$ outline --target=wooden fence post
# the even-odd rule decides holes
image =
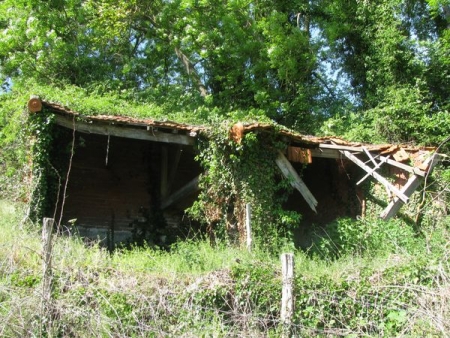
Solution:
[[[51,323],[50,305],[51,301],[52,274],[51,257],[52,259],[52,234],[54,219],[50,218],[44,218],[43,223],[42,235],[43,249],[43,283],[42,306],[43,314],[42,318],[46,320],[45,326],[50,327]]]
[[[281,255],[282,271],[282,293],[281,318],[281,323],[283,324],[284,332],[284,336],[290,336],[290,333],[292,324],[292,320],[294,312],[294,254],[290,253],[285,253]]]
[[[251,251],[252,249],[252,242],[251,223],[251,206],[248,202],[246,205],[246,243],[248,251]]]

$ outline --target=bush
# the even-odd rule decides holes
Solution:
[[[377,219],[361,219],[357,220],[348,218],[341,218],[330,224],[324,229],[316,229],[315,234],[316,238],[312,248],[312,252],[326,259],[335,259],[342,256],[349,255],[356,255],[361,256],[366,254],[369,255],[384,254],[402,252],[411,252],[416,249],[417,241],[416,235],[413,229],[398,219],[393,219],[387,222]]]

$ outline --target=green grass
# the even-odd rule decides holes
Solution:
[[[39,226],[23,222],[24,207],[0,200],[0,335],[5,337],[28,336],[121,337],[149,337],[246,336],[251,337],[280,336],[282,328],[279,319],[282,284],[279,257],[256,250],[252,253],[220,244],[212,248],[207,241],[178,242],[170,251],[161,251],[149,247],[115,251],[113,255],[94,243],[87,246],[81,239],[74,237],[55,237],[52,257],[53,275],[52,301],[49,310],[42,307],[42,246]],[[385,251],[372,249],[362,252],[359,246],[356,253],[346,252],[341,256],[330,259],[300,251],[295,252],[295,282],[296,306],[292,331],[296,336],[374,336],[449,336],[450,328],[447,318],[450,314],[450,251],[448,227],[444,222],[427,235],[410,242],[413,247],[409,248],[386,245]]]

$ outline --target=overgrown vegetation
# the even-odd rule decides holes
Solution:
[[[149,5],[141,1],[77,0],[44,3],[39,0],[5,0],[0,5],[0,79],[4,91],[19,92],[23,89],[69,106],[82,113],[112,113],[171,118],[207,123],[216,115],[223,119],[234,113],[247,121],[252,116],[270,119],[304,133],[325,133],[342,135],[362,140],[439,144],[448,129],[450,63],[449,0],[380,0],[376,2],[337,0],[258,2],[244,0],[218,1],[177,0],[170,2],[159,1]]]
[[[143,247],[130,250],[119,250],[111,255],[94,242],[88,244],[76,237],[55,237],[53,252],[53,285],[50,323],[42,321],[42,271],[41,260],[42,246],[36,225],[21,222],[22,206],[3,201],[0,205],[1,250],[0,255],[0,329],[2,336],[156,336],[241,336],[246,337],[279,336],[283,329],[279,317],[281,302],[281,270],[278,257],[259,249],[251,253],[219,242],[214,248],[202,238],[175,244],[168,252]],[[293,332],[295,336],[446,336],[450,331],[448,322],[450,293],[449,241],[450,237],[448,219],[444,218],[430,231],[419,237],[404,228],[400,222],[387,222],[385,234],[395,234],[380,241],[380,236],[376,231],[368,232],[379,228],[375,221],[342,221],[338,227],[338,236],[330,236],[340,253],[321,251],[319,255],[295,251],[295,314]],[[364,242],[356,233],[362,226],[366,230]]]
[[[61,1],[7,0],[0,2],[0,199],[0,248],[0,336],[279,336],[281,328],[279,320],[281,279],[277,253],[285,249],[296,251],[296,302],[294,336],[449,336],[450,326],[449,227],[448,213],[450,176],[447,157],[394,221],[380,223],[376,203],[368,203],[366,219],[340,219],[315,231],[317,238],[305,252],[292,248],[291,231],[302,216],[280,208],[289,189],[273,168],[273,158],[285,145],[271,135],[248,134],[240,144],[228,140],[229,124],[239,121],[275,122],[303,133],[341,136],[350,140],[439,146],[440,153],[448,153],[450,122],[450,4],[448,0],[381,0],[376,2],[351,0],[285,1],[208,1],[186,0],[145,2],[124,0],[67,0]],[[60,182],[64,181],[64,163],[49,163],[53,134],[51,117],[44,114],[30,117],[24,107],[31,93],[66,106],[82,114],[116,114],[213,126],[210,136],[200,141],[198,159],[205,169],[200,199],[190,210],[190,215],[206,225],[215,245],[202,238],[175,244],[166,252],[143,246],[110,254],[96,244],[69,236],[55,238],[52,310],[44,314],[41,306],[42,286],[40,226],[29,222],[29,215],[37,218],[54,212]],[[255,249],[252,255],[236,247],[243,225],[242,210],[249,201],[253,205]]]
[[[252,231],[258,241],[254,244],[262,248],[278,250],[292,243],[292,230],[299,225],[301,215],[295,212],[283,210],[282,205],[287,198],[291,189],[289,182],[281,176],[275,162],[278,152],[285,149],[286,144],[277,139],[277,135],[275,131],[270,134],[259,134],[249,133],[239,143],[230,138],[229,133],[230,126],[224,123],[210,129],[206,138],[200,141],[198,159],[206,172],[201,181],[201,192],[199,198],[188,211],[191,216],[209,227],[208,231],[212,237],[228,241],[232,244],[242,244],[246,241],[242,236],[246,234],[245,225],[245,212],[246,204],[250,204],[252,208]],[[271,238],[270,242],[263,240],[263,238]]]

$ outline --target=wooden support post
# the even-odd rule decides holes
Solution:
[[[164,199],[168,194],[168,149],[167,145],[161,145],[161,167],[160,165],[161,172],[160,189],[161,199]]]
[[[318,203],[317,201],[304,182],[300,177],[293,166],[292,166],[287,158],[283,155],[280,151],[277,160],[276,158],[276,163],[285,177],[290,180],[291,185],[299,191],[306,201],[312,210],[317,213],[315,206],[316,207]]]
[[[180,161],[182,152],[182,149],[180,145],[177,145],[174,154],[173,159],[170,164],[170,169],[168,175],[168,185],[167,190],[169,194],[172,190],[172,186],[175,180],[176,175]]]
[[[115,249],[115,214],[114,210],[111,210],[111,221],[109,235],[108,237],[109,241],[108,246],[108,250],[109,250],[111,254]]]
[[[52,268],[51,264],[52,252],[52,233],[53,229],[54,219],[50,218],[44,218],[43,221],[42,237],[43,251],[42,255],[43,259],[43,273],[42,306],[42,318],[43,322],[46,327],[46,330],[51,327],[51,317],[50,313],[51,307],[51,299],[52,277]]]
[[[292,320],[294,312],[294,254],[290,253],[285,253],[281,255],[282,273],[282,297],[281,314],[280,318],[283,326],[284,332],[284,336],[289,337],[291,329],[292,324]]]
[[[252,240],[251,221],[251,206],[248,202],[246,205],[246,241],[247,249],[250,253],[252,249]]]
[[[52,242],[51,244],[52,238],[52,234],[54,219],[50,218],[44,218],[43,223],[42,235],[43,249],[43,301],[49,301],[51,294],[51,285],[52,273],[51,260]]]
[[[384,220],[388,220],[396,214],[403,204],[399,198],[395,197],[388,205],[383,211],[380,216]],[[402,193],[409,197],[417,188],[423,181],[423,179],[416,175],[412,175],[402,189],[401,188]],[[440,159],[438,155],[435,154],[426,160],[424,164],[429,166],[428,172],[429,174],[438,163]]]

